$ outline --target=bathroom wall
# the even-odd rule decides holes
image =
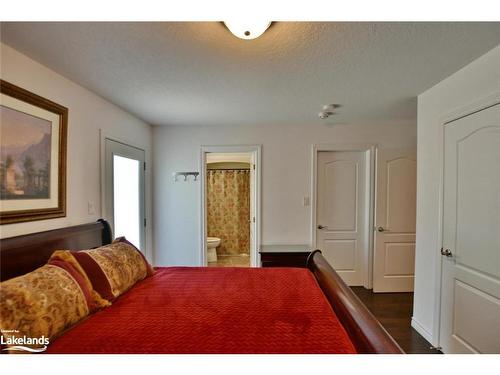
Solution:
[[[218,163],[251,163],[252,159],[251,154],[242,152],[231,152],[223,153],[211,152],[206,154],[206,160],[207,164]]]

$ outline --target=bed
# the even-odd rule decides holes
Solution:
[[[158,267],[154,275],[141,281],[111,305],[91,315],[66,331],[49,345],[47,353],[194,353],[339,353],[380,353],[391,354],[402,353],[401,349],[327,262],[317,249],[311,253],[304,268],[220,268],[198,267]],[[102,219],[97,222],[5,239],[0,241],[1,269],[0,277],[2,281],[30,272],[44,264],[56,249],[89,249],[108,244],[113,240],[109,224]]]

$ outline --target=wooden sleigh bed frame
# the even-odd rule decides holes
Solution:
[[[0,240],[0,280],[3,281],[32,271],[44,265],[55,250],[62,249],[80,250],[94,248],[111,243],[112,237],[110,226],[106,221],[101,219],[97,222],[31,234]],[[309,255],[306,265],[315,277],[319,285],[341,323],[344,327],[356,349],[360,353],[368,353],[391,354],[404,353],[400,347],[346,284],[342,280],[322,255],[320,250],[315,250]]]

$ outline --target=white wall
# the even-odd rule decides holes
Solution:
[[[152,127],[118,107],[4,44],[1,44],[1,78],[5,80],[64,106],[69,109],[68,126],[67,161],[67,216],[62,218],[4,225],[0,226],[0,238],[4,238],[24,234],[95,221],[101,217],[100,172],[100,138],[99,129],[104,129],[107,133],[133,142],[146,150],[146,157],[151,166],[152,146]],[[151,220],[151,174],[147,174],[146,191],[148,199],[146,205],[147,215]],[[152,230],[148,228],[146,241],[147,245],[146,255],[152,259]],[[91,216],[88,212],[88,202],[95,203],[96,213]]]
[[[439,237],[440,183],[442,159],[442,119],[448,114],[460,108],[468,105],[496,92],[500,92],[500,46],[499,46],[422,94],[418,98],[418,150],[417,173],[417,221],[416,254],[415,293],[414,299],[413,326],[433,344],[437,345],[438,315],[436,311],[439,300],[437,292],[437,272],[441,261],[439,251],[441,245]]]
[[[200,145],[215,145],[262,144],[262,229],[261,236],[263,244],[282,243],[297,244],[310,243],[311,222],[310,217],[311,207],[302,206],[304,196],[311,196],[311,149],[313,144],[324,144],[341,142],[352,143],[371,142],[378,143],[380,147],[416,145],[416,123],[410,123],[351,125],[342,125],[327,127],[319,120],[311,119],[311,124],[302,126],[218,127],[154,127],[154,203],[155,262],[159,265],[197,265],[199,256],[200,210],[199,182],[174,182],[172,176],[174,171],[199,171]]]

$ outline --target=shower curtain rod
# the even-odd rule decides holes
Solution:
[[[208,171],[213,170],[219,171],[230,170],[228,171],[235,170],[244,170],[248,171],[251,169],[249,168],[207,168]]]

